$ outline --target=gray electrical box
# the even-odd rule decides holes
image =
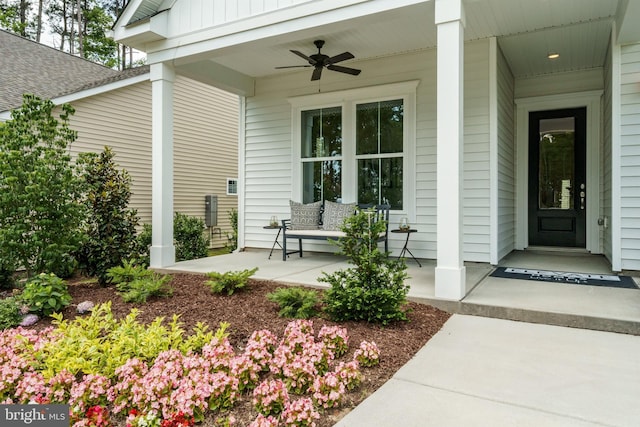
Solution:
[[[215,195],[205,195],[205,225],[208,227],[213,227],[217,226],[218,197]]]

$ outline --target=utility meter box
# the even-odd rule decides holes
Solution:
[[[208,227],[216,227],[217,225],[218,200],[218,195],[205,195],[205,225]]]

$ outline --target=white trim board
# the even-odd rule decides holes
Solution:
[[[529,112],[559,109],[586,107],[587,145],[586,158],[587,178],[586,249],[592,253],[600,253],[599,230],[597,222],[600,210],[600,179],[599,170],[600,158],[601,98],[603,90],[591,91],[526,98],[516,99],[516,243],[515,248],[520,251],[528,247],[528,140]]]

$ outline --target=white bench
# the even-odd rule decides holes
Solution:
[[[303,253],[302,240],[337,240],[347,235],[342,231],[322,230],[320,222],[317,229],[303,229],[299,230],[291,229],[291,219],[282,219],[282,225],[283,242],[282,247],[283,261],[286,261],[287,256],[298,252],[300,257],[303,257]],[[376,212],[372,219],[375,221],[385,220],[385,232],[381,233],[378,242],[384,241],[385,247],[385,252],[388,252],[388,230],[390,205],[375,205]],[[298,250],[287,251],[287,239],[298,239]],[[359,209],[368,209],[374,205],[359,205]]]

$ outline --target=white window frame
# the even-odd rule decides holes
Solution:
[[[226,193],[227,195],[236,196],[238,195],[238,179],[236,178],[226,178]],[[233,193],[229,191],[230,187],[229,185],[231,181],[235,181],[235,185],[236,191],[237,192]]]
[[[404,172],[403,181],[403,209],[391,211],[394,215],[405,216],[411,221],[415,222],[416,186],[416,157],[415,153],[416,137],[416,91],[419,80],[333,92],[288,98],[292,108],[292,200],[302,200],[302,193],[301,120],[302,111],[314,109],[337,107],[342,107],[342,138],[343,142],[342,159],[342,202],[355,202],[357,198],[357,181],[355,135],[356,108],[358,104],[399,99],[403,99],[403,168]]]

